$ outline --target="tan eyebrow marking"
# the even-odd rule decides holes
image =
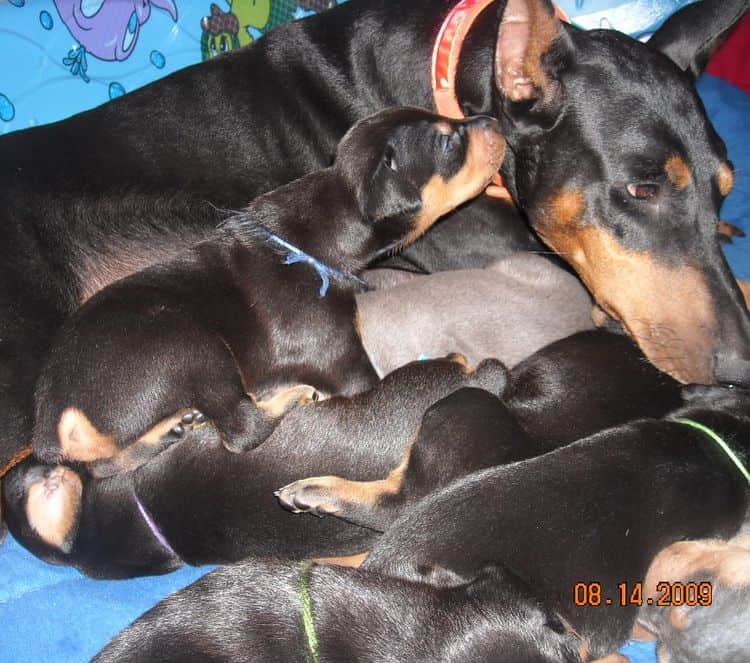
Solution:
[[[674,154],[668,158],[665,164],[665,171],[669,179],[679,190],[683,190],[689,185],[692,180],[692,174],[686,162],[681,156]]]
[[[717,176],[717,181],[720,192],[722,196],[728,196],[734,185],[734,173],[728,164],[724,163],[720,167]]]

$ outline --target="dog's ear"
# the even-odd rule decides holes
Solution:
[[[398,172],[391,171],[382,163],[378,168],[370,181],[369,186],[365,186],[362,192],[362,207],[365,218],[374,223],[400,218],[410,219],[419,212],[422,207],[421,192],[410,182]]]
[[[742,17],[750,5],[750,0],[704,0],[685,7],[670,17],[648,42],[650,46],[663,53],[694,78],[698,77],[705,67],[711,55],[727,36],[731,29]]]
[[[500,20],[495,53],[495,78],[496,86],[504,102],[505,113],[512,121],[522,124],[526,123],[541,124],[553,122],[562,106],[562,92],[558,74],[572,48],[567,33],[558,19],[551,4],[546,0],[508,0]]]

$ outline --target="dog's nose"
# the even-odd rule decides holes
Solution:
[[[734,385],[744,387],[750,387],[750,359],[738,355],[734,353],[718,353],[715,358],[715,376],[716,382],[722,385]]]

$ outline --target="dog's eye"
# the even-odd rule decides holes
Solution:
[[[394,172],[398,172],[398,165],[396,162],[394,148],[388,147],[385,152],[383,158],[383,162],[385,166],[389,169]]]
[[[639,200],[649,200],[655,197],[659,192],[659,185],[651,182],[643,182],[641,183],[631,183],[627,185],[627,190],[630,196]]]

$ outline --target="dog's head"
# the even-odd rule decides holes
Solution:
[[[463,633],[451,641],[451,660],[482,661],[523,661],[529,663],[579,663],[588,660],[588,649],[584,640],[572,629],[568,623],[535,596],[528,584],[507,568],[494,564],[484,566],[475,577],[466,577],[439,566],[423,566],[419,568],[420,580],[441,589],[445,601],[453,606],[454,618],[462,619],[468,625]],[[471,606],[468,613],[462,613],[462,606]]]
[[[723,143],[713,130],[692,83],[716,44],[750,4],[747,0],[703,1],[676,14],[646,45],[609,29],[584,32],[559,22],[547,0],[509,0],[501,15],[495,56],[496,110],[510,149],[504,166],[507,184],[541,238],[573,266],[608,315],[620,321],[653,363],[682,382],[750,384],[750,320],[739,290],[720,249],[717,233],[719,207],[733,185],[733,172]]]
[[[505,153],[505,143],[496,121],[487,117],[476,117],[465,120],[450,120],[416,108],[396,108],[384,111],[359,122],[348,132],[339,145],[335,166],[356,197],[362,217],[372,226],[378,249],[382,252],[399,249],[417,239],[440,217],[480,193],[499,169]]]

